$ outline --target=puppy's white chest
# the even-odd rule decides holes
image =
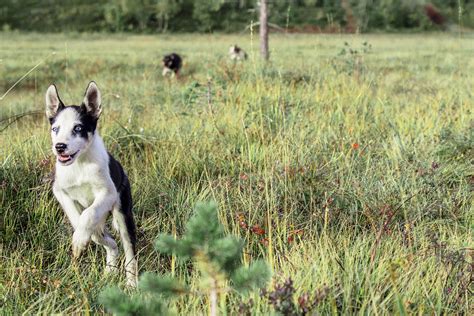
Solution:
[[[79,204],[85,208],[86,208],[92,204],[94,200],[94,193],[92,185],[88,184],[81,184],[83,185],[68,187],[70,188],[64,189],[64,190],[69,197],[73,200],[78,202]]]
[[[97,166],[90,164],[86,164],[76,167],[76,163],[66,167],[57,168],[56,173],[55,187],[65,192],[72,200],[76,201],[84,207],[90,206],[93,202],[95,197],[94,193],[102,187],[103,179],[101,178],[102,174]]]

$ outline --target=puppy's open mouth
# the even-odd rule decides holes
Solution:
[[[56,157],[58,157],[58,161],[62,163],[65,163],[70,161],[74,158],[77,153],[77,152],[71,155],[64,154],[60,154]]]

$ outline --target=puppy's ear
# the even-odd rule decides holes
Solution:
[[[86,90],[83,102],[83,107],[88,114],[97,119],[98,119],[100,115],[102,110],[101,105],[101,94],[95,82],[91,81],[88,85],[87,89]]]
[[[52,83],[47,90],[45,98],[46,102],[46,112],[47,118],[51,120],[64,106],[59,96],[56,86]]]

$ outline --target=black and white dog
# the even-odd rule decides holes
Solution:
[[[236,45],[232,45],[229,49],[229,56],[232,61],[242,61],[247,59],[248,57],[247,53],[241,48],[240,47]]]
[[[131,190],[129,181],[121,165],[108,153],[102,140],[97,130],[97,123],[102,110],[101,103],[101,94],[95,82],[90,82],[87,88],[81,105],[65,106],[61,100],[55,85],[51,85],[46,92],[46,114],[51,124],[52,149],[57,159],[53,192],[66,214],[74,229],[72,240],[73,257],[77,259],[84,250],[91,239],[96,243],[105,247],[107,254],[106,272],[118,271],[118,248],[116,243],[105,227],[107,215],[112,211],[114,228],[119,232],[125,253],[126,260],[125,267],[128,285],[136,286],[138,268],[136,256],[136,229],[132,212]]]
[[[162,75],[165,76],[169,73],[173,74],[177,76],[179,75],[179,72],[182,66],[182,59],[179,55],[175,53],[171,53],[171,54],[164,56],[163,61],[162,59],[163,67]]]

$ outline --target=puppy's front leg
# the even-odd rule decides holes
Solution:
[[[59,202],[62,208],[69,220],[74,229],[75,230],[78,224],[80,216],[80,212],[75,203],[63,190],[53,187],[53,192],[56,198]]]
[[[104,226],[107,215],[112,208],[117,199],[117,193],[107,190],[96,192],[94,201],[90,207],[86,208],[80,216],[77,227],[73,235],[72,242],[73,257],[78,258],[85,248],[90,240],[92,234]]]

